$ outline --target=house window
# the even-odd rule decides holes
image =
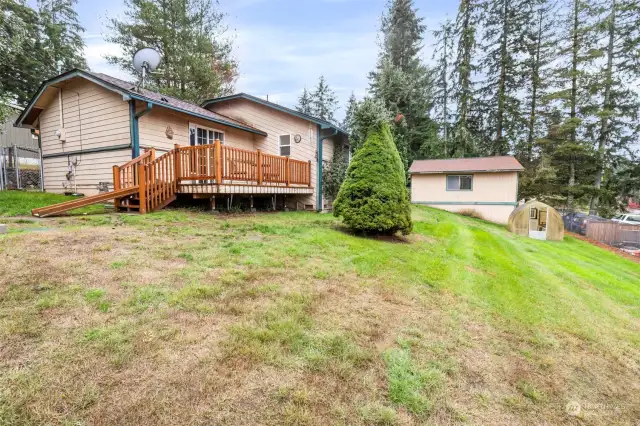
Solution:
[[[225,140],[225,135],[223,131],[218,130],[197,125],[190,123],[189,127],[190,133],[190,146],[201,145],[214,144],[215,140],[219,139],[223,145]]]
[[[446,187],[447,191],[471,191],[473,187],[473,175],[447,175],[446,183]]]
[[[279,138],[279,143],[280,155],[283,156],[290,156],[291,152],[291,135],[281,135]]]

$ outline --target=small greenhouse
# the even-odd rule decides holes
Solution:
[[[564,226],[562,217],[556,210],[548,205],[536,200],[531,200],[516,208],[510,215],[508,221],[508,230],[519,235],[541,240],[545,240],[562,241],[564,234]]]

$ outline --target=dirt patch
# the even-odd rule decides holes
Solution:
[[[621,257],[623,257],[640,264],[640,257],[629,254],[616,248],[589,238],[585,236],[578,234],[565,231],[566,235],[568,235],[580,240],[584,241],[608,251],[616,254]]]

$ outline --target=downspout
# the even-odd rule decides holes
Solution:
[[[64,129],[63,111],[62,92],[62,88],[58,87],[58,91],[59,111],[59,122],[60,130]]]
[[[153,105],[151,102],[147,102],[146,108],[138,113],[136,113],[136,100],[132,99],[129,101],[130,119],[131,147],[132,149],[132,158],[136,158],[140,155],[139,126],[139,118],[145,115],[151,111]]]
[[[42,148],[40,126],[38,123],[38,145],[40,157],[40,184],[41,190],[43,193],[45,189],[44,182],[44,165],[42,149]]]
[[[316,211],[321,212],[323,208],[323,197],[322,180],[323,172],[322,168],[323,150],[323,141],[338,135],[338,130],[334,128],[332,133],[325,136],[321,136],[321,125],[317,125],[317,190]]]

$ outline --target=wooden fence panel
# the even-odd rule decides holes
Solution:
[[[610,245],[621,243],[640,243],[640,226],[623,224],[615,222],[593,221],[588,221],[586,236],[594,240]]]

